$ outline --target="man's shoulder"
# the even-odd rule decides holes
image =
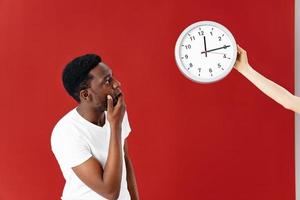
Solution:
[[[73,133],[75,129],[76,131],[76,118],[74,117],[74,113],[76,108],[74,108],[64,115],[55,125],[52,132],[52,137],[57,134],[61,135],[66,134],[72,130]]]
[[[58,121],[55,126],[62,125],[60,124],[68,123],[68,121],[71,121],[74,115],[75,108],[72,109],[62,116]]]

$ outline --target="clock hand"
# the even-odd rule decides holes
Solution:
[[[201,54],[205,53],[206,54],[209,52],[215,51],[221,49],[225,49],[231,46],[229,45],[223,45],[225,46],[213,49],[206,51],[201,52]]]
[[[218,52],[211,52],[209,53],[216,54],[222,54],[222,55],[226,53]]]
[[[204,35],[203,39],[204,37],[204,43],[205,55],[207,58],[207,54],[206,41],[206,37]],[[201,53],[202,53],[202,52],[201,51]]]

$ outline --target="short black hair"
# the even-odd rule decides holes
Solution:
[[[85,54],[87,55],[80,56],[74,59],[66,65],[63,71],[62,78],[63,83],[64,87],[70,96],[72,96],[79,104],[80,100],[79,93],[82,89],[85,89],[89,87],[89,81],[92,77],[89,74],[90,71],[98,65],[101,61],[101,57],[95,54]]]

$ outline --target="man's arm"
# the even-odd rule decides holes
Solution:
[[[295,112],[300,113],[300,97],[298,97],[292,94],[284,88],[263,76],[257,72],[249,65],[247,57],[247,54],[245,50],[238,46],[238,56],[235,64],[235,68],[238,71],[249,80],[258,88],[264,93],[271,98],[281,105],[285,108],[291,110]]]
[[[128,188],[131,198],[131,200],[139,200],[139,196],[138,191],[136,180],[133,166],[131,162],[131,160],[129,156],[128,151],[127,140],[125,140],[124,145],[124,152],[127,174],[127,182]]]
[[[108,97],[108,104],[107,117],[111,127],[111,134],[110,138],[108,156],[104,169],[102,167],[100,163],[93,157],[78,166],[72,168],[74,172],[79,178],[85,184],[94,191],[100,195],[110,200],[114,200],[119,197],[120,189],[122,174],[122,164],[123,160],[122,158],[121,131],[121,125],[122,121],[125,111],[125,106],[123,96],[120,96],[117,105],[113,107],[112,97]]]

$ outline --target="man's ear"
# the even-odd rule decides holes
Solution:
[[[85,90],[81,90],[79,94],[80,98],[81,99],[85,101],[86,101],[90,100],[90,96],[88,90],[84,89]]]

